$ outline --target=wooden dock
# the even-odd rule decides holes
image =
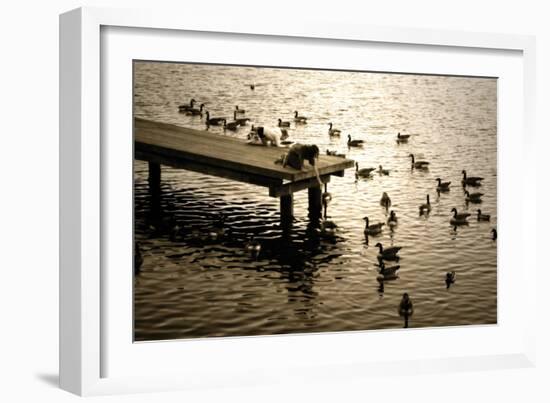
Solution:
[[[149,161],[149,182],[152,195],[160,197],[161,164],[252,184],[268,188],[269,196],[280,198],[281,214],[281,221],[288,224],[293,214],[293,193],[305,189],[309,190],[309,217],[321,217],[321,189],[314,170],[307,162],[304,170],[300,171],[274,163],[288,150],[284,148],[256,146],[248,145],[246,141],[205,131],[197,130],[136,118],[134,122],[135,159]],[[355,166],[353,160],[332,156],[320,155],[317,166],[322,183],[328,183],[332,175],[343,176],[345,169]]]

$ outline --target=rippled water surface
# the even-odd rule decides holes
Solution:
[[[236,104],[258,125],[276,125],[278,117],[291,121],[294,109],[309,117],[309,124],[289,128],[292,140],[338,151],[359,162],[361,167],[385,167],[391,174],[357,181],[351,168],[343,178],[333,177],[327,189],[334,195],[327,214],[338,226],[335,237],[323,237],[307,217],[307,191],[295,193],[295,224],[290,238],[282,237],[279,227],[279,201],[267,195],[267,189],[183,170],[162,166],[162,218],[151,216],[146,162],[135,161],[135,238],[140,242],[144,260],[140,274],[135,277],[135,340],[143,340],[398,328],[405,324],[396,311],[403,292],[409,292],[415,308],[409,327],[441,326],[497,323],[497,249],[489,231],[497,226],[496,103],[497,83],[496,79],[212,66],[141,62],[135,64],[135,116],[205,130],[204,120],[178,113],[178,104],[188,103],[191,97],[206,103],[212,115],[231,117]],[[377,244],[402,246],[398,279],[384,282],[383,290],[378,281]],[[388,192],[399,221],[393,232],[386,226],[381,235],[365,240],[363,216],[369,216],[372,222],[386,221],[389,213],[378,203],[383,192]],[[470,175],[484,177],[483,186],[472,191],[483,192],[482,204],[467,204],[460,181],[462,168]],[[452,207],[474,213],[478,207],[491,216],[490,222],[478,222],[472,214],[469,225],[454,229],[449,223]],[[328,137],[328,121],[356,139],[365,139],[365,147],[348,149],[345,138]],[[209,237],[221,212],[227,217],[224,235],[217,239]],[[253,234],[262,245],[260,256],[255,260],[244,247]],[[410,153],[431,163],[428,171],[411,170]],[[224,133],[222,128],[210,127],[209,131],[245,139],[250,127]],[[450,192],[437,195],[436,177],[452,182]],[[419,216],[419,207],[429,193],[433,209],[428,216]],[[444,275],[449,271],[456,271],[456,282],[447,288]],[[412,135],[409,143],[397,144],[396,132]],[[175,239],[170,235],[176,223],[183,229]]]

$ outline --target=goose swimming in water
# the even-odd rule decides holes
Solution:
[[[390,247],[386,249],[384,249],[382,244],[379,242],[374,246],[379,248],[379,252],[378,257],[379,259],[392,260],[398,258],[397,253],[403,248],[401,247]]]
[[[400,142],[407,142],[409,140],[410,136],[411,135],[402,135],[400,134],[402,133],[398,132],[397,137],[397,141]]]
[[[334,156],[342,158],[346,158],[346,154],[338,153],[337,151],[333,151],[328,149],[327,148],[326,153],[329,156]]]
[[[431,206],[429,197],[429,193],[426,197],[426,203],[422,204],[419,206],[419,210],[420,214],[427,213],[429,213],[431,210]]]
[[[408,294],[404,293],[400,303],[399,306],[398,311],[400,316],[407,318],[413,315],[414,310],[413,308],[413,304]]]
[[[200,103],[200,108],[191,108],[185,111],[185,112],[187,115],[198,116],[202,116],[203,112],[203,109],[205,105],[203,102],[201,105]]]
[[[236,111],[234,111],[234,121],[235,121],[241,126],[246,125],[250,120],[250,118],[245,117],[237,118],[236,113]]]
[[[219,125],[224,124],[222,123],[226,121],[226,119],[222,117],[218,117],[210,118],[210,114],[209,111],[206,111],[206,125]]]
[[[450,211],[454,214],[453,215],[450,220],[450,224],[454,226],[463,225],[468,225],[467,217],[468,217],[472,214],[468,213],[458,213],[455,207]]]
[[[394,210],[391,210],[390,215],[387,221],[387,222],[390,227],[392,227],[396,226],[398,222],[397,223],[397,218]]]
[[[243,109],[239,109],[239,107],[237,104],[235,107],[235,113],[243,114],[247,111]]]
[[[348,134],[348,139],[347,143],[348,147],[362,147],[364,144],[364,140],[352,140],[351,135]]]
[[[308,118],[304,116],[299,116],[298,111],[295,111],[294,114],[294,121],[297,123],[307,123],[307,120]]]
[[[437,188],[437,190],[441,192],[445,192],[450,190],[450,186],[451,182],[442,182],[441,178],[437,178],[435,179],[438,183]]]
[[[477,220],[480,221],[490,221],[490,215],[488,214],[482,214],[481,209],[477,209]]]
[[[389,196],[386,192],[383,192],[382,196],[380,200],[380,204],[386,208],[386,209],[390,207],[391,205],[391,200]]]
[[[481,185],[481,181],[485,178],[479,177],[468,177],[466,171],[464,170],[462,170],[463,177],[462,182],[463,185],[475,186],[479,186]]]
[[[179,109],[180,112],[184,112],[188,111],[188,110],[193,108],[194,104],[195,102],[196,104],[196,100],[192,98],[189,103],[190,104],[185,104],[179,105],[178,109]]]
[[[363,220],[365,220],[365,227],[364,231],[365,235],[376,235],[380,234],[385,223],[379,223],[371,225],[369,225],[369,218],[364,216]]]
[[[376,169],[374,168],[365,168],[359,169],[359,165],[358,162],[355,163],[356,167],[356,171],[355,173],[356,177],[370,177],[371,173]]]
[[[493,228],[491,231],[492,237],[493,240],[497,240],[497,230]]]
[[[412,162],[412,166],[417,169],[427,169],[429,164],[429,162],[425,161],[415,161],[415,158],[413,154],[409,154],[409,158],[410,157]]]
[[[288,121],[282,121],[282,120],[280,117],[278,120],[278,127],[290,127],[290,122]]]
[[[329,125],[328,134],[331,136],[340,136],[341,132],[341,130],[333,128],[333,125],[331,121],[328,125]]]
[[[251,237],[249,241],[246,245],[246,249],[252,256],[252,257],[256,259],[259,255],[261,251],[261,246],[260,242],[256,241],[254,237]]]
[[[445,280],[447,287],[447,289],[451,287],[449,286],[454,283],[456,278],[456,275],[454,271],[450,272],[448,272],[447,271]]]
[[[464,199],[468,202],[475,203],[482,203],[481,196],[483,196],[483,193],[470,193],[467,191],[465,191],[466,198]]]
[[[236,131],[240,125],[237,121],[233,121],[227,122],[224,120],[223,128],[226,130]]]
[[[384,169],[383,170],[382,165],[379,165],[378,173],[381,175],[385,175],[388,176],[390,172],[388,169]]]
[[[385,277],[388,277],[395,276],[397,272],[400,268],[400,265],[390,266],[392,267],[386,267],[384,263],[380,261],[379,269],[379,273]]]

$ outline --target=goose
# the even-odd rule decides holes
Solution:
[[[290,122],[288,121],[282,121],[282,120],[280,117],[278,120],[278,127],[290,127]]]
[[[380,200],[380,204],[385,207],[388,208],[391,206],[391,200],[387,193],[385,192],[384,191]]]
[[[238,122],[239,121],[233,121],[227,122],[224,120],[223,126],[225,130],[227,130],[236,131],[240,125]]]
[[[328,125],[329,125],[328,134],[331,136],[340,136],[341,132],[341,130],[333,128],[333,125],[331,121]]]
[[[379,165],[378,173],[381,175],[387,175],[385,176],[389,175],[390,171],[388,169],[384,169],[383,170],[382,165]]]
[[[466,171],[464,170],[462,170],[463,177],[462,182],[463,185],[475,186],[479,186],[481,185],[481,181],[485,178],[479,177],[468,177]]]
[[[447,271],[445,280],[447,287],[447,289],[451,287],[449,286],[454,283],[456,278],[456,275],[454,271],[450,271],[452,272],[448,272]]]
[[[429,193],[426,197],[426,203],[420,205],[419,208],[420,214],[423,214],[424,212],[429,213],[431,210],[431,206],[429,197]]]
[[[491,231],[492,235],[492,238],[493,240],[497,240],[497,230],[493,228]]]
[[[477,209],[477,220],[480,221],[490,221],[490,215],[488,214],[482,214],[481,210],[479,209]]]
[[[140,272],[141,265],[143,264],[143,257],[141,253],[141,249],[140,244],[139,242],[135,242],[134,251],[134,274],[139,274]]]
[[[206,125],[221,125],[224,121],[225,123],[226,119],[222,117],[220,117],[210,118],[210,114],[209,111],[206,111]]]
[[[364,216],[363,220],[365,220],[365,227],[364,231],[365,235],[375,235],[380,234],[385,223],[379,223],[371,225],[369,225],[369,218]]]
[[[346,158],[346,154],[338,153],[337,151],[333,151],[328,149],[326,151],[326,155],[330,156],[334,156],[342,158]]]
[[[380,261],[380,266],[379,273],[385,277],[388,277],[395,276],[397,271],[400,269],[400,265],[390,266],[392,267],[386,267],[384,263]]]
[[[398,131],[397,137],[397,141],[400,142],[407,142],[410,137],[410,135],[401,135],[400,131],[399,133]]]
[[[260,242],[256,241],[254,237],[252,236],[249,241],[246,245],[246,249],[254,258],[258,257],[261,250],[261,246]]]
[[[237,104],[235,107],[235,113],[243,114],[247,111],[243,109],[239,109],[239,107]]]
[[[236,112],[237,111],[234,111],[234,121],[235,121],[241,126],[246,125],[250,120],[251,119],[246,117],[238,118],[237,119]]]
[[[466,198],[464,199],[468,202],[475,203],[482,203],[481,196],[483,196],[483,193],[470,193],[467,191],[465,191]]]
[[[364,140],[352,140],[351,135],[348,134],[348,139],[347,143],[348,147],[362,147],[364,144]]]
[[[388,225],[391,227],[396,226],[398,222],[397,223],[397,218],[394,210],[391,210],[390,215],[387,221]]]
[[[188,110],[193,108],[194,104],[195,102],[196,104],[196,100],[192,98],[189,103],[190,104],[185,104],[179,105],[178,109],[179,109],[180,112],[184,112],[188,111]]]
[[[307,123],[307,120],[308,118],[304,116],[299,116],[298,111],[295,111],[294,114],[294,121],[298,123]]]
[[[407,293],[404,293],[402,298],[400,302],[398,311],[400,316],[407,318],[413,315],[414,310],[412,301]]]
[[[333,221],[327,220],[322,220],[320,230],[322,235],[327,236],[334,236],[336,233],[337,225]]]
[[[454,226],[463,225],[468,225],[467,217],[468,217],[472,214],[468,213],[458,213],[455,207],[450,211],[454,213],[450,220],[450,224]]]
[[[397,253],[403,248],[401,247],[390,247],[386,249],[384,249],[382,244],[379,241],[375,246],[379,248],[379,252],[378,257],[380,259],[390,260],[398,258]]]
[[[443,192],[449,191],[450,186],[451,182],[442,182],[440,177],[435,179],[438,183],[437,188],[438,191]]]
[[[356,167],[356,171],[355,173],[356,177],[370,177],[371,173],[376,169],[374,168],[365,168],[359,169],[359,165],[358,162],[355,163]]]
[[[202,116],[203,112],[203,109],[205,105],[203,102],[201,105],[200,103],[200,108],[191,108],[185,111],[185,113],[189,115],[198,116],[198,115]]]
[[[413,167],[417,169],[426,169],[428,168],[429,162],[425,161],[415,161],[415,158],[413,154],[409,154],[409,156],[411,159]]]

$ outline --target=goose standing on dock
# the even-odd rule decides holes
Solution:
[[[380,200],[380,204],[387,209],[391,206],[391,200],[389,196],[386,192],[383,192],[382,196]]]
[[[453,215],[450,220],[450,224],[454,226],[464,225],[468,225],[467,217],[468,217],[472,214],[468,213],[458,213],[455,207],[450,211],[454,214]]]
[[[387,260],[395,260],[399,258],[399,256],[397,256],[398,252],[403,248],[401,247],[395,247],[397,246],[387,248],[385,250],[383,246],[379,241],[375,246],[379,248],[379,252],[378,257],[381,261],[382,259]]]
[[[329,125],[328,134],[331,136],[340,136],[341,132],[341,130],[333,128],[333,123],[331,122],[327,125]]]
[[[417,169],[428,169],[429,162],[425,161],[415,161],[415,158],[413,154],[409,154],[409,156],[411,159],[412,166]]]
[[[442,182],[441,178],[437,178],[435,179],[438,183],[437,187],[436,189],[440,192],[446,192],[450,190],[450,186],[451,182]]]
[[[462,170],[463,177],[462,182],[463,186],[481,186],[481,181],[485,178],[479,177],[468,177],[466,171]]]
[[[466,198],[464,199],[468,202],[475,203],[482,203],[481,196],[483,196],[483,193],[468,193],[470,192],[466,190],[465,192]]]
[[[381,233],[382,231],[382,227],[386,224],[384,223],[378,223],[371,225],[369,225],[369,218],[367,217],[362,218],[365,222],[365,228],[364,230],[365,236],[372,235],[377,235]]]
[[[297,123],[307,123],[307,120],[308,118],[304,116],[300,116],[298,113],[298,111],[295,111],[294,114],[294,121]]]
[[[371,173],[376,169],[374,168],[365,168],[359,169],[359,165],[357,161],[355,164],[356,168],[355,176],[357,177],[361,177],[365,178],[370,177]]]
[[[235,107],[235,113],[243,114],[247,111],[243,109],[239,109],[239,107],[237,104]]]
[[[426,203],[420,205],[419,207],[419,211],[421,215],[425,213],[429,213],[431,210],[431,206],[430,202],[429,193],[426,197]]]
[[[488,214],[482,214],[481,209],[477,209],[477,220],[480,221],[490,221],[490,215]]]
[[[364,140],[352,140],[351,135],[348,134],[348,139],[347,143],[348,147],[362,147],[364,144]]]
[[[288,121],[282,121],[282,120],[280,117],[278,120],[278,127],[290,127],[290,122]]]
[[[226,118],[220,117],[218,117],[210,118],[210,114],[209,111],[206,111],[206,125],[219,125],[223,124],[226,120]]]
[[[397,138],[397,142],[407,142],[409,140],[410,136],[411,135],[401,135],[400,131],[399,133],[398,131]]]

